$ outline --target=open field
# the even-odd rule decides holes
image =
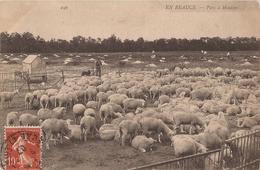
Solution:
[[[151,58],[152,53],[104,53],[100,54],[94,53],[83,54],[79,53],[75,54],[56,54],[61,57],[54,56],[53,54],[41,54],[42,57],[49,57],[46,59],[48,72],[56,72],[56,70],[65,70],[65,78],[79,76],[83,70],[92,69],[94,64],[90,59],[100,56],[107,65],[103,66],[103,74],[118,70],[118,61],[121,60],[127,59],[123,72],[133,72],[155,70],[158,68],[169,68],[173,65],[183,63],[187,69],[196,67],[207,68],[212,68],[219,67],[237,69],[248,69],[260,71],[260,51],[254,51],[252,52],[231,52],[231,55],[234,56],[234,60],[231,60],[226,57],[226,52],[209,52],[201,58],[203,55],[199,52],[162,52],[156,53],[156,59]],[[155,148],[152,152],[142,153],[128,146],[124,147],[113,141],[103,141],[95,139],[90,139],[87,143],[66,141],[64,144],[54,147],[52,146],[50,151],[43,150],[43,169],[57,170],[60,169],[81,169],[94,170],[117,169],[119,170],[164,160],[173,159],[174,155],[173,151],[169,144],[169,141],[162,144],[155,144]],[[37,110],[28,110],[24,109],[24,95],[26,91],[26,86],[22,92],[15,98],[10,108],[0,108],[0,127],[1,141],[3,141],[3,128],[6,122],[6,116],[9,111],[18,111],[20,114],[25,113],[29,113],[36,114]],[[20,54],[0,54],[0,63],[5,57],[7,55],[11,58],[18,57],[18,64],[0,64],[0,68],[0,72],[13,72],[22,68],[21,63],[25,56]],[[66,58],[75,58],[75,60],[79,60],[79,63],[75,65],[67,65],[63,64]],[[226,116],[227,119],[233,132],[235,129],[235,116]],[[66,118],[73,118],[71,111],[68,111]],[[137,60],[142,62],[140,64],[134,64]],[[250,62],[250,65],[242,65],[246,62]],[[154,64],[155,66],[148,66],[148,64]],[[161,60],[166,62],[159,61]]]

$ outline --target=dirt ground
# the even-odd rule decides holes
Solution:
[[[156,144],[153,151],[148,153],[142,153],[128,146],[123,147],[113,141],[103,141],[96,139],[91,139],[85,143],[66,141],[64,144],[56,146],[51,146],[51,150],[47,151],[43,148],[43,169],[49,170],[68,169],[106,170],[123,169],[156,162],[172,159],[174,158],[173,150],[169,145],[169,143],[160,144]],[[213,56],[224,56],[224,53],[209,54],[209,58],[214,58],[214,63],[202,63],[202,61],[196,60],[196,56],[198,56],[199,52],[195,53],[187,52],[186,55],[191,57],[185,61],[191,62],[192,66],[211,67],[219,66],[233,68],[238,68],[245,56],[254,55],[260,56],[260,52],[253,52],[249,53],[245,52],[237,53],[239,56],[236,61],[218,60]],[[16,96],[10,108],[0,108],[0,123],[1,145],[3,141],[3,132],[7,113],[11,111],[17,111],[21,114],[27,112],[36,114],[36,111],[28,110],[30,111],[24,109],[24,93],[23,93]],[[168,66],[175,63],[184,62],[173,56],[180,56],[185,52],[179,52],[177,53],[163,53],[159,56],[165,56]],[[132,61],[138,60],[142,60],[147,63],[152,62],[148,54],[144,53],[134,53],[136,54],[131,54],[133,58]],[[0,64],[0,72],[4,72],[16,70],[21,68],[21,65],[17,64],[11,65],[4,65]],[[63,68],[67,66],[61,66],[57,63],[61,62],[61,58],[50,60],[55,63],[48,65],[48,69],[52,70],[56,69],[58,65]],[[118,57],[124,55],[116,53],[113,58],[110,53],[110,58],[104,61],[111,64],[115,63]],[[249,67],[255,70],[259,70],[259,59],[254,61],[252,66]],[[227,117],[231,124],[231,128],[234,129],[234,117]],[[83,68],[87,65],[91,66],[91,62],[87,64],[82,64],[79,66],[73,66],[73,68]],[[86,59],[104,54],[93,54],[91,57],[86,55]],[[158,62],[153,62],[164,67],[165,65]],[[68,117],[72,116],[71,112],[69,112]],[[43,54],[43,56],[47,56],[50,54]],[[132,68],[142,66],[133,66]],[[62,56],[63,60],[66,56]]]

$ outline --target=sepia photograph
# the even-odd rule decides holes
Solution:
[[[35,170],[196,170],[260,170],[260,0],[0,0],[0,170],[16,170],[20,169]]]

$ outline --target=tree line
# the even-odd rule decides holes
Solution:
[[[136,40],[132,40],[128,39],[122,40],[114,35],[112,35],[106,39],[78,36],[73,37],[70,41],[61,39],[57,39],[45,40],[39,36],[36,36],[31,33],[27,32],[23,33],[12,33],[2,32],[0,35],[0,53],[50,53],[73,52],[134,52],[138,51],[142,52],[155,50],[156,51],[198,51],[202,50],[213,51],[231,51],[260,50],[260,39],[253,37],[230,37],[226,38],[214,37],[202,37],[198,39],[178,39],[174,38],[166,39],[163,38],[150,41],[145,40],[141,37]]]

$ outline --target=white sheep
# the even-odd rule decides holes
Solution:
[[[190,124],[194,126],[198,129],[204,129],[205,126],[203,121],[195,114],[186,112],[181,112],[181,111],[173,113],[173,119],[177,128],[179,125],[181,129],[181,133],[184,133],[184,131],[180,125],[183,124]]]
[[[91,108],[95,110],[98,109],[98,102],[96,101],[88,101],[86,105],[86,108]]]
[[[124,111],[126,112],[130,111],[134,111],[139,107],[144,107],[145,105],[145,100],[142,99],[128,98],[123,101]]]
[[[113,103],[123,106],[123,101],[128,98],[126,95],[122,94],[112,94],[114,95],[110,95],[108,98],[108,101],[112,103]]]
[[[29,92],[27,93],[26,93],[24,101],[25,101],[25,109],[30,109],[32,105],[33,99],[33,94]]]
[[[108,95],[104,92],[98,92],[96,97],[98,102],[98,107],[99,109],[101,105],[107,102],[108,98]]]
[[[19,122],[20,126],[38,126],[39,124],[39,120],[37,116],[35,115],[33,115],[29,113],[25,113],[21,114],[19,118]]]
[[[201,101],[205,100],[209,100],[212,99],[213,95],[212,90],[207,88],[203,88],[205,87],[201,88],[200,88],[192,91],[191,94],[191,98],[194,100],[203,100]]]
[[[96,87],[94,86],[89,86],[86,91],[86,93],[88,97],[88,101],[92,100],[96,100],[96,96],[98,92],[97,91]]]
[[[172,144],[170,145],[174,147],[174,153],[176,157],[186,156],[191,155],[198,153],[206,153],[207,149],[205,146],[199,143],[193,139],[188,135],[174,135],[176,136],[172,136],[171,139]]]
[[[74,105],[72,111],[73,109],[73,113],[76,125],[77,124],[79,124],[79,120],[81,119],[82,116],[83,118],[84,112],[86,109],[86,107],[82,104],[76,104]]]
[[[50,140],[54,140],[55,142],[54,144],[56,145],[56,141],[58,140],[58,137],[60,137],[60,143],[63,143],[63,137],[66,137],[70,135],[70,130],[69,130],[67,122],[64,120],[53,118],[49,119],[47,119],[42,122],[41,126],[43,133],[44,138],[46,142],[46,149],[49,150],[49,144]]]
[[[206,148],[211,149],[217,149],[221,147],[223,143],[223,142],[219,136],[217,134],[213,133],[204,132],[196,135],[190,136],[198,142],[206,147]]]
[[[48,95],[45,95],[45,94],[41,96],[40,101],[41,108],[48,108],[49,104],[49,100],[50,100]]]
[[[166,95],[161,95],[159,98],[159,104],[162,105],[166,103],[169,103],[170,101],[170,97]]]
[[[258,114],[257,114],[251,117],[247,117],[239,118],[237,121],[237,126],[240,127],[244,127],[251,128],[256,125],[260,124],[260,113]]]
[[[151,151],[152,149],[152,145],[157,141],[155,140],[154,139],[150,137],[150,138],[145,137],[147,136],[141,135],[137,135],[139,136],[135,136],[133,139],[131,144],[132,146],[133,147],[138,150],[142,152],[143,152]]]
[[[56,107],[58,108],[54,108],[53,110],[41,108],[42,109],[38,110],[37,115],[40,121],[41,120],[45,120],[51,118],[57,118],[59,119],[64,117],[66,111],[65,107]]]
[[[147,135],[149,131],[156,132],[156,133],[158,136],[158,142],[161,143],[161,135],[164,134],[169,138],[171,138],[172,135],[176,134],[176,132],[171,130],[162,120],[156,118],[150,117],[143,117],[138,121],[140,124],[144,135]]]
[[[19,91],[17,90],[12,91],[14,92],[0,92],[0,97],[1,107],[3,108],[4,107],[4,103],[7,102],[7,107],[9,107],[11,103],[12,102],[15,95],[19,93]]]
[[[10,112],[7,114],[6,121],[6,125],[9,126],[14,126],[19,124],[18,116],[18,112]]]
[[[90,116],[83,116],[80,121],[81,134],[83,139],[85,140],[83,141],[87,141],[87,136],[90,132],[92,135],[93,138],[96,131],[97,134],[98,132],[96,125],[96,119],[94,117]]]
[[[75,125],[71,124],[72,120],[71,119],[67,119],[68,128],[71,132],[69,136],[68,137],[72,140],[82,140],[81,130],[80,125]]]
[[[137,135],[141,128],[139,123],[137,121],[131,120],[124,120],[119,124],[119,129],[121,139],[122,137],[121,145],[124,146],[125,146],[126,139],[127,135],[130,135],[130,141],[128,142],[132,143],[131,142],[133,138],[133,137]]]
[[[230,131],[229,132],[228,124],[224,116],[224,113],[222,112],[220,112],[216,118],[212,118],[209,122],[208,126],[205,128],[204,132],[211,133],[215,133],[221,140],[225,140],[228,139]]]
[[[50,97],[50,96],[54,96],[58,94],[58,89],[46,89],[45,93]]]
[[[95,118],[96,118],[96,113],[94,109],[90,108],[86,108],[84,112],[84,116],[91,116]]]

